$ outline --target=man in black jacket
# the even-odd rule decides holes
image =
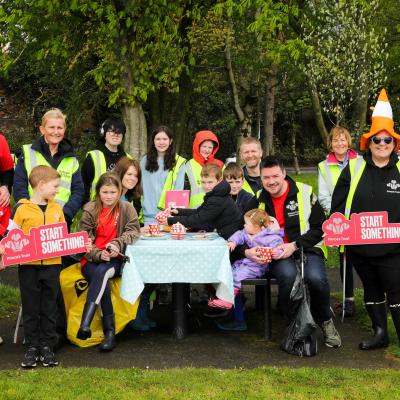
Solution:
[[[320,244],[322,237],[322,224],[325,218],[324,212],[310,186],[296,182],[286,175],[285,169],[280,161],[273,157],[265,157],[261,163],[261,177],[263,188],[247,205],[247,210],[255,208],[262,208],[271,216],[275,217],[285,234],[284,239],[285,243],[273,250],[273,261],[270,265],[270,272],[278,280],[279,288],[279,304],[284,315],[289,321],[290,317],[288,309],[290,293],[297,274],[295,259],[299,258],[299,248],[303,246],[305,257],[304,277],[308,284],[311,298],[311,307],[314,317],[321,327],[324,335],[325,344],[329,347],[341,347],[341,339],[331,318],[332,314],[330,307],[330,290],[323,258],[324,247]],[[261,262],[254,248],[245,250],[246,257]]]

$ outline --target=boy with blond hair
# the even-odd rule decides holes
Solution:
[[[57,297],[59,290],[59,276],[61,268],[61,256],[27,263],[19,265],[18,270],[25,338],[27,351],[20,365],[25,368],[34,368],[39,358],[45,368],[59,365],[52,350],[56,340]],[[54,199],[59,190],[60,180],[60,174],[54,169],[48,166],[41,165],[33,168],[29,176],[29,182],[33,191],[32,195],[29,200],[21,199],[14,207],[10,222],[9,229],[18,228],[28,235],[32,228],[66,221],[61,207]]]

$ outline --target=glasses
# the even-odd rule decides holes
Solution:
[[[108,129],[107,133],[110,133],[108,134],[116,136],[123,135],[123,133],[119,131],[109,130]]]
[[[385,137],[377,137],[373,136],[371,140],[373,143],[377,145],[382,143],[382,140],[385,144],[389,144],[392,143],[393,139],[391,136]]]

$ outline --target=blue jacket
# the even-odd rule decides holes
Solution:
[[[68,156],[76,156],[73,150],[72,144],[69,140],[64,138],[60,143],[58,148],[58,152],[52,157],[50,153],[48,145],[42,136],[32,144],[32,149],[42,154],[49,164],[56,169],[62,159]],[[82,204],[84,192],[84,187],[81,175],[80,168],[72,175],[71,190],[71,195],[67,203],[64,205],[63,210],[67,222],[70,223]],[[16,203],[22,199],[29,199],[28,184],[28,175],[25,166],[23,152],[18,159],[18,160],[15,170],[13,186],[13,195]]]

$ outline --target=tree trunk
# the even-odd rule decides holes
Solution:
[[[368,108],[368,92],[367,88],[366,88],[359,92],[358,92],[356,100],[354,107],[352,118],[352,125],[351,123],[353,137],[359,137],[363,131],[366,123],[367,112]]]
[[[133,105],[129,105],[127,104],[122,107],[122,113],[124,121],[127,127],[127,131],[124,144],[125,150],[133,157],[139,160],[146,153],[147,147],[147,129],[145,116],[142,107],[140,103],[137,102]]]
[[[265,120],[263,132],[263,151],[265,155],[270,155],[274,154],[273,143],[274,124],[275,108],[275,88],[277,84],[278,65],[273,62],[267,81],[265,96]]]
[[[226,39],[226,43],[224,52],[225,58],[225,68],[228,76],[228,80],[231,87],[233,104],[234,111],[240,125],[241,136],[251,136],[251,114],[248,113],[241,107],[240,102],[239,95],[233,70],[231,59],[230,43],[229,34]]]
[[[310,81],[308,85],[309,87],[309,91],[312,105],[314,113],[315,119],[316,124],[321,137],[327,146],[328,131],[327,131],[323,117],[322,109],[320,103],[318,94],[317,89],[314,84],[313,85]]]
[[[293,128],[291,134],[291,150],[293,157],[293,164],[295,171],[295,172],[297,175],[301,174],[301,173],[298,160],[296,148],[296,129]]]

